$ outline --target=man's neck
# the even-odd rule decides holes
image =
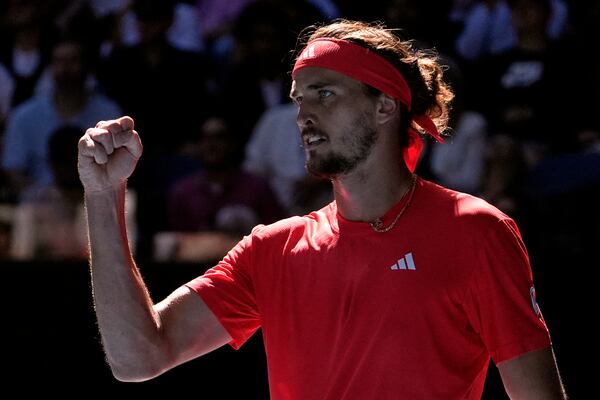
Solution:
[[[363,163],[350,173],[333,179],[333,190],[338,209],[342,216],[348,220],[370,222],[382,217],[388,210],[400,200],[410,187],[412,175],[403,162],[401,155],[391,155],[388,151],[386,160],[386,154],[379,155],[373,154]]]

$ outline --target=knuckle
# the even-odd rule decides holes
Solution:
[[[102,128],[91,128],[93,129],[89,129],[86,133],[90,138],[94,138],[97,137],[100,132],[102,132]]]
[[[122,126],[126,129],[131,130],[134,128],[134,120],[129,116],[124,116],[118,120],[120,121]]]

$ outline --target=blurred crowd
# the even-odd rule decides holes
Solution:
[[[127,207],[129,233],[137,259],[155,261],[206,261],[218,259],[255,225],[319,208],[332,200],[329,183],[306,176],[304,156],[296,123],[296,107],[289,102],[290,73],[297,37],[304,27],[339,18],[381,21],[405,38],[414,38],[416,48],[434,48],[447,66],[447,75],[456,94],[447,144],[427,143],[416,173],[445,186],[480,196],[515,218],[529,245],[540,251],[558,250],[581,255],[600,243],[600,122],[600,67],[597,55],[599,31],[600,3],[563,0],[392,0],[372,2],[341,0],[149,0],[8,0],[0,3],[0,259],[25,260],[86,259],[87,243],[82,190],[77,177],[77,143],[84,130],[98,121],[128,115],[134,118],[145,152],[130,180]]]

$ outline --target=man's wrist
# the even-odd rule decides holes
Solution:
[[[113,185],[111,185],[101,188],[86,188],[84,185],[84,194],[86,198],[95,197],[103,197],[109,195],[109,196],[122,191],[126,189],[127,185],[127,179],[117,183]]]

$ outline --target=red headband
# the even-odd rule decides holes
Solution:
[[[330,69],[369,85],[398,100],[410,111],[412,100],[411,90],[400,71],[383,57],[368,49],[346,40],[331,38],[318,38],[309,42],[296,61],[292,73],[293,79],[297,71],[305,67],[318,67]],[[409,132],[409,141],[408,146],[404,151],[404,159],[409,169],[414,171],[423,146],[422,141],[417,131],[411,128]],[[434,122],[426,115],[413,116],[413,121],[431,136],[441,143],[445,142],[440,135]]]

